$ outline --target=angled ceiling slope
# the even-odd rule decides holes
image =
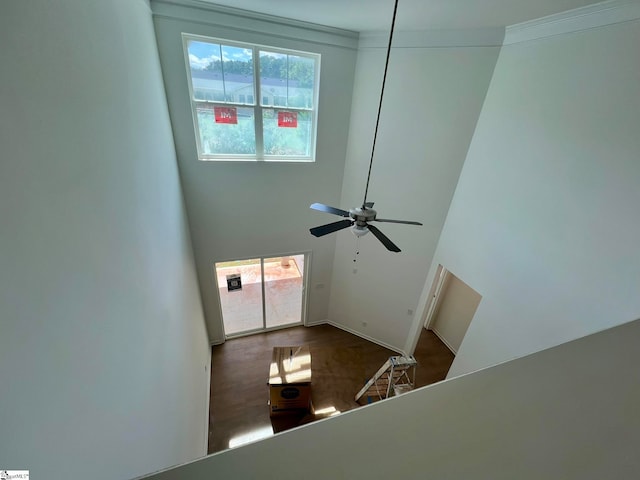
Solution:
[[[447,29],[475,29],[507,26],[600,2],[596,0],[412,0],[401,0],[398,12],[398,28],[404,30]],[[316,0],[271,0],[267,2],[263,0],[195,0],[228,7],[334,27],[358,32],[388,30],[393,6],[393,0],[324,0],[320,2]],[[187,3],[194,0],[182,0]]]

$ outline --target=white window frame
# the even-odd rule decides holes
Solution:
[[[201,161],[253,161],[276,162],[315,162],[316,152],[318,107],[320,83],[320,67],[321,55],[317,53],[274,47],[266,45],[240,42],[221,38],[182,33],[183,51],[187,73],[187,79],[198,157]],[[195,100],[188,49],[188,43],[191,40],[247,49],[251,49],[253,53],[253,70],[254,79],[253,104],[223,101],[205,100]],[[263,105],[260,81],[260,51],[266,51],[280,54],[300,56],[313,59],[315,63],[314,68],[314,81],[313,108],[275,106]],[[255,130],[256,154],[205,154],[203,151],[196,107],[200,104],[215,105],[242,108],[253,108],[254,112]],[[306,156],[277,156],[264,154],[263,133],[263,112],[265,110],[279,110],[311,112],[311,137],[310,154]]]

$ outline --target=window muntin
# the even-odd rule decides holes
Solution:
[[[203,160],[255,160],[314,161],[316,129],[318,87],[320,56],[315,54],[240,43],[210,38],[183,35],[191,99],[199,158]]]

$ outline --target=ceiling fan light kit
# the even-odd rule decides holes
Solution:
[[[352,233],[358,238],[365,235],[369,233],[369,229],[365,226],[352,225],[351,229]]]
[[[372,208],[375,202],[367,202],[367,196],[375,149],[386,80],[398,4],[398,0],[395,0],[394,10],[392,19],[383,78],[378,108],[370,161],[363,203],[361,207],[352,208],[348,211],[316,202],[310,206],[311,209],[348,218],[346,219],[309,229],[312,235],[319,237],[350,227],[355,236],[359,238],[370,232],[391,252],[401,252],[400,248],[396,245],[375,226],[368,223],[373,221],[416,225],[423,225],[420,222],[377,218],[377,212]]]

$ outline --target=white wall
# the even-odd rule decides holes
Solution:
[[[640,299],[638,295],[640,228],[637,211],[640,200],[640,55],[640,24],[638,20],[504,46],[502,50],[429,275],[432,279],[438,264],[452,270],[484,296],[449,374],[460,374],[548,347],[640,316]],[[426,302],[430,281],[426,282],[422,300]]]
[[[346,479],[379,478],[487,479],[498,480],[557,478],[583,480],[635,478],[640,467],[637,449],[640,442],[640,416],[636,413],[639,401],[640,322],[633,323],[479,372],[449,380],[286,432],[253,444],[219,453],[180,468],[149,477],[155,480],[192,480],[222,478]]]
[[[224,339],[219,304],[214,281],[213,266],[216,261],[307,251],[312,251],[308,321],[312,323],[326,320],[330,288],[314,289],[317,284],[329,285],[335,242],[334,236],[318,239],[310,235],[309,229],[326,219],[308,208],[312,202],[338,203],[342,183],[356,55],[354,37],[316,31],[310,28],[276,24],[203,10],[176,7],[154,2],[155,24],[177,151],[197,263],[201,290],[211,340],[216,343]],[[322,57],[316,163],[204,162],[198,160],[189,99],[181,36],[183,32],[319,53]]]
[[[86,1],[12,0],[0,3],[0,221],[0,461],[1,469],[29,469],[33,478],[66,479],[90,478],[95,479],[127,478],[198,457],[205,453],[208,344],[179,184],[175,156],[149,7],[141,0]]]
[[[414,317],[407,312],[416,308],[446,214],[489,83],[499,50],[495,46],[429,47],[419,36],[400,33],[394,38],[380,126],[368,197],[373,201],[380,217],[422,221],[424,227],[378,223],[378,227],[403,250],[400,254],[388,252],[371,234],[361,238],[356,246],[355,237],[347,230],[338,233],[331,286],[330,320],[335,324],[398,350],[403,350]],[[347,208],[362,205],[386,49],[368,47],[359,49],[346,167],[340,207]],[[360,252],[354,264],[356,248]]]

